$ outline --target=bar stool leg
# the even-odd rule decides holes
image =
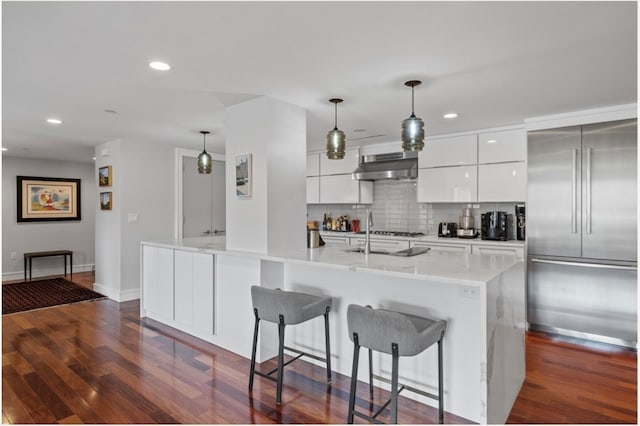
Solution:
[[[398,381],[399,355],[398,346],[395,342],[392,345],[392,373],[391,388],[391,423],[397,424],[397,410],[398,388]]]
[[[358,340],[358,336],[355,332],[353,336],[354,347],[353,358],[353,362],[351,376],[351,380],[349,400],[348,418],[347,423],[349,424],[353,424],[354,418],[354,414],[355,402],[357,386],[357,376],[360,346]]]
[[[326,361],[327,383],[329,384],[333,383],[332,382],[331,357],[330,347],[329,326],[329,310],[328,306],[324,315],[325,329],[325,334],[326,356]]]
[[[259,328],[259,322],[260,320],[258,314],[257,309],[254,309],[255,322],[253,340],[252,352],[250,368],[249,385],[249,391],[251,392],[253,388],[254,377],[255,371],[255,364],[257,345],[258,336]]]
[[[279,405],[281,404],[281,398],[283,377],[284,363],[284,336],[285,326],[283,314],[278,317],[280,320],[278,325],[279,343],[278,361],[277,380],[277,387],[276,404]]]
[[[372,357],[372,353],[373,353],[372,349],[368,349],[369,367],[369,389],[370,401],[373,401],[374,388],[373,383],[373,376]]]
[[[443,397],[444,393],[443,388],[443,357],[442,336],[438,342],[438,378],[439,386],[438,390],[439,410],[438,415],[439,420],[439,424],[444,424],[444,414],[443,403],[444,405]]]

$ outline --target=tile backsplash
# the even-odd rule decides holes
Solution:
[[[475,229],[480,229],[480,214],[494,210],[502,211],[514,215],[516,202],[486,203],[417,203],[416,198],[417,183],[413,181],[380,180],[374,182],[373,204],[369,205],[327,204],[307,204],[308,220],[316,220],[321,223],[326,212],[331,217],[348,214],[349,219],[360,219],[362,229],[364,229],[363,221],[366,216],[366,209],[371,208],[375,230],[399,231],[408,232],[422,232],[428,235],[437,235],[439,222],[458,222],[464,208],[469,207],[473,208]]]

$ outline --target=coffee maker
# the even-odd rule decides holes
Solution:
[[[472,208],[464,208],[463,211],[462,216],[459,217],[459,226],[456,232],[457,238],[476,238],[477,234],[474,228],[474,221],[473,212]]]
[[[486,240],[495,240],[504,241],[513,239],[512,228],[513,230],[513,215],[509,215],[503,211],[490,211],[492,212],[487,212],[481,215],[481,239]]]
[[[519,240],[524,241],[526,237],[526,224],[525,205],[515,205],[516,230],[516,239]]]

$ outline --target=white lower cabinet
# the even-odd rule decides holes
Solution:
[[[527,170],[524,162],[508,162],[510,163],[488,164],[482,164],[478,166],[478,201],[483,202],[516,201],[524,201],[526,198],[526,176]]]
[[[524,256],[524,247],[518,247],[494,245],[482,245],[478,244],[472,246],[472,254],[483,254],[506,255],[512,255],[523,260]]]
[[[409,248],[409,241],[398,240],[380,239],[370,238],[370,246],[372,250],[377,250],[390,251],[390,252],[407,249]],[[362,237],[363,238],[357,237],[359,238],[351,238],[350,245],[356,247],[364,247],[366,238]]]
[[[411,247],[427,247],[435,251],[448,252],[467,253],[471,253],[471,246],[468,244],[451,244],[436,242],[438,243],[420,241],[411,242]]]
[[[174,296],[174,268],[173,249],[162,248],[144,245],[142,249],[142,309],[155,318],[171,321],[174,317],[174,306],[173,302]]]
[[[477,199],[477,166],[460,166],[419,169],[418,175],[417,202],[475,202]]]
[[[194,330],[212,335],[214,331],[214,293],[213,289],[214,281],[214,268],[213,255],[176,250],[175,255],[174,295],[175,321]]]
[[[372,203],[373,199],[373,182],[369,181],[364,181],[354,180],[351,174],[337,174],[339,175],[319,176],[319,202],[325,204],[342,204],[347,203],[360,204],[358,203],[367,204]]]

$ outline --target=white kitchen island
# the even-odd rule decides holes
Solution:
[[[181,241],[142,243],[141,316],[155,319],[246,357],[250,356],[254,320],[249,287],[255,285],[332,296],[334,303],[330,316],[332,361],[333,370],[350,376],[353,348],[347,332],[346,313],[348,304],[369,305],[448,320],[444,343],[444,374],[445,410],[478,423],[504,423],[524,381],[525,367],[524,333],[525,327],[525,282],[523,261],[513,256],[464,254],[435,251],[408,258],[385,255],[347,253],[342,248],[326,247],[265,253],[226,251],[223,238],[201,238]],[[437,389],[437,349],[432,347],[416,357],[400,359],[400,382],[434,393]],[[314,321],[287,328],[287,344],[322,356],[324,352],[323,321]],[[276,356],[277,326],[266,322],[261,329],[258,362]],[[386,377],[390,376],[390,356],[374,353],[374,373]],[[434,406],[434,401],[406,392],[406,396]],[[366,381],[367,367],[363,364],[360,379]]]

